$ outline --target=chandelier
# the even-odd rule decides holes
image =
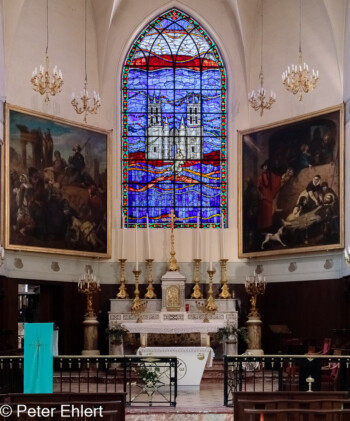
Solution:
[[[50,74],[49,66],[48,47],[48,42],[49,38],[48,33],[48,0],[47,0],[46,9],[46,20],[47,38],[46,49],[45,66],[40,65],[38,73],[37,66],[32,73],[31,82],[33,90],[40,93],[41,95],[45,95],[45,102],[49,102],[49,95],[54,96],[61,91],[63,84],[63,80],[61,70],[57,70],[57,66],[55,66],[51,75]]]
[[[262,64],[263,60],[263,4],[261,1],[261,66],[259,75],[260,83],[260,87],[256,93],[253,89],[248,95],[248,100],[252,108],[256,111],[260,111],[260,116],[262,116],[264,109],[271,109],[272,104],[276,101],[276,95],[272,90],[269,97],[267,98],[265,90],[263,84],[264,80],[263,79],[263,68]]]
[[[282,74],[282,80],[283,84],[287,90],[293,93],[294,95],[299,94],[299,101],[302,102],[303,93],[307,93],[315,88],[319,78],[319,73],[317,69],[316,72],[313,68],[311,72],[310,71],[308,65],[304,62],[302,57],[301,38],[301,9],[302,11],[301,0],[299,7],[300,11],[299,30],[299,43],[298,64],[289,66]]]
[[[87,115],[88,113],[92,114],[96,114],[98,109],[101,105],[101,100],[99,94],[93,91],[93,97],[89,99],[88,86],[86,64],[86,35],[87,19],[86,4],[86,0],[85,1],[85,74],[84,87],[80,94],[79,98],[76,97],[74,91],[72,94],[72,98],[71,103],[77,114],[84,114],[84,122],[87,123]],[[78,102],[81,101],[81,103]]]

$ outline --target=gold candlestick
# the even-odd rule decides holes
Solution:
[[[213,276],[215,272],[215,270],[209,270],[211,269],[207,270],[209,277],[209,285],[208,296],[206,304],[207,311],[210,312],[214,313],[217,311],[217,307],[213,294]]]
[[[259,318],[260,316],[256,306],[257,300],[257,296],[265,293],[266,285],[265,278],[264,276],[264,281],[261,276],[254,275],[253,277],[246,277],[245,287],[246,291],[249,295],[251,295],[250,301],[251,307],[250,312],[247,317],[250,317]]]
[[[219,298],[226,299],[231,298],[231,293],[229,292],[227,276],[227,267],[226,267],[228,259],[220,259],[221,271],[221,282],[222,286],[221,287],[221,291],[219,295]]]
[[[142,321],[141,314],[144,312],[147,305],[147,301],[141,301],[139,295],[139,283],[138,279],[140,275],[141,271],[139,270],[133,270],[133,271],[135,278],[135,288],[134,295],[135,295],[131,309],[131,311],[137,314],[137,318],[136,323],[141,323]]]
[[[96,277],[89,272],[84,274],[81,278],[78,283],[78,292],[85,294],[87,299],[87,305],[86,312],[84,316],[86,318],[96,318],[96,315],[93,309],[93,295],[101,291],[100,284]]]
[[[195,263],[194,274],[194,284],[193,291],[191,295],[191,298],[198,299],[203,298],[203,295],[200,289],[200,285],[199,287],[200,281],[200,265],[201,259],[196,259],[193,259]]]
[[[144,297],[145,298],[150,299],[157,298],[157,297],[154,291],[153,286],[152,266],[153,259],[146,259],[148,274],[148,284],[147,291]]]
[[[117,293],[116,298],[122,299],[126,299],[129,296],[126,290],[125,281],[125,263],[127,259],[119,259],[120,263],[120,285],[118,295]]]

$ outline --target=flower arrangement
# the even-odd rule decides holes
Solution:
[[[225,327],[221,328],[218,329],[215,335],[217,339],[220,343],[225,342],[233,336],[237,337],[241,339],[245,342],[248,343],[248,328],[244,327],[237,328],[231,324],[227,324]]]
[[[143,365],[145,366],[138,368],[138,373],[143,383],[149,387],[154,385],[159,381],[160,375],[160,369],[158,366],[154,365]]]
[[[106,332],[107,337],[109,337],[110,343],[114,345],[120,345],[123,341],[124,336],[129,332],[123,325],[116,323],[118,324],[115,324],[111,327],[106,329],[105,334]]]

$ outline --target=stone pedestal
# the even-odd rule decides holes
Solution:
[[[186,279],[180,272],[176,271],[168,271],[163,275],[161,279],[162,287],[162,312],[166,311],[170,311],[185,312],[185,285]]]
[[[88,317],[83,321],[84,333],[84,348],[82,352],[82,355],[90,356],[94,355],[98,355],[101,353],[98,349],[98,327],[99,323],[95,317]]]
[[[264,355],[264,351],[261,348],[261,328],[262,322],[258,316],[250,316],[247,321],[246,324],[248,331],[248,347],[247,351],[252,355]]]

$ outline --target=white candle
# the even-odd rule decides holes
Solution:
[[[196,251],[195,255],[196,259],[199,259],[199,214],[197,214],[197,221],[196,238]]]
[[[151,259],[151,255],[150,240],[149,224],[149,220],[148,213],[146,217],[147,221],[147,237],[148,253],[148,259]]]
[[[136,270],[138,270],[138,248],[137,233],[137,229],[138,227],[136,222],[135,229],[135,256],[136,266]]]
[[[124,240],[125,242],[124,237],[124,233],[125,221],[125,217],[123,212],[122,214],[122,236],[121,253],[121,259],[124,259],[124,253],[125,247]]]
[[[212,235],[212,224],[210,224],[209,231],[209,269],[212,270],[212,262],[211,251]]]
[[[224,218],[224,214],[222,212],[221,217],[221,227],[220,234],[221,252],[221,259],[225,258],[224,257],[224,221],[223,223]]]

